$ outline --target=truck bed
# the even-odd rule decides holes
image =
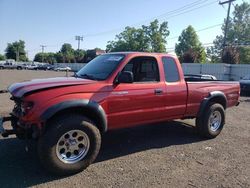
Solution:
[[[188,91],[188,96],[187,105],[186,116],[196,116],[197,112],[199,111],[200,103],[204,98],[208,97],[210,92],[214,92],[218,91],[224,93],[227,100],[227,106],[225,107],[229,107],[237,105],[238,103],[239,98],[240,94],[239,92],[240,88],[239,82],[226,81],[212,80],[214,81],[208,80],[204,80],[200,81],[196,80],[197,81],[188,81],[186,82]]]

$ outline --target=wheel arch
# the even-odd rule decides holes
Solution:
[[[48,122],[57,117],[60,115],[70,113],[77,113],[81,114],[85,116],[94,122],[101,133],[103,133],[107,131],[107,121],[106,114],[103,108],[97,103],[96,102],[85,99],[83,100],[75,100],[65,101],[54,105],[48,108],[40,117],[43,122],[45,122],[45,127],[42,132],[46,131],[47,126],[47,122]]]
[[[224,93],[220,91],[212,91],[214,92],[210,92],[208,97],[204,98],[201,103],[199,111],[197,115],[198,117],[202,115],[206,109],[209,104],[212,103],[217,103],[222,105],[225,110],[227,107],[227,99]]]

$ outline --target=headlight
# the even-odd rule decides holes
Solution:
[[[33,102],[29,101],[23,101],[21,104],[21,109],[22,115],[25,115],[33,108],[34,104]]]

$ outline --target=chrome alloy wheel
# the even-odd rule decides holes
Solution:
[[[222,121],[222,117],[220,112],[219,111],[215,111],[213,112],[212,112],[209,118],[209,122],[211,131],[215,132],[220,128]]]
[[[85,157],[88,152],[90,145],[90,141],[88,135],[84,132],[80,130],[72,130],[65,133],[65,134],[61,136],[57,143],[56,148],[56,153],[58,158],[63,162],[69,164],[73,164],[81,160]]]

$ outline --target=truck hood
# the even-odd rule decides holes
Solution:
[[[57,77],[55,78],[39,79],[29,80],[31,81],[26,81],[19,83],[11,84],[13,85],[9,86],[8,91],[15,97],[21,97],[26,94],[29,93],[45,89],[52,88],[62,87],[69,86],[80,85],[84,85],[89,84],[97,82],[95,81],[86,79],[71,77]]]

